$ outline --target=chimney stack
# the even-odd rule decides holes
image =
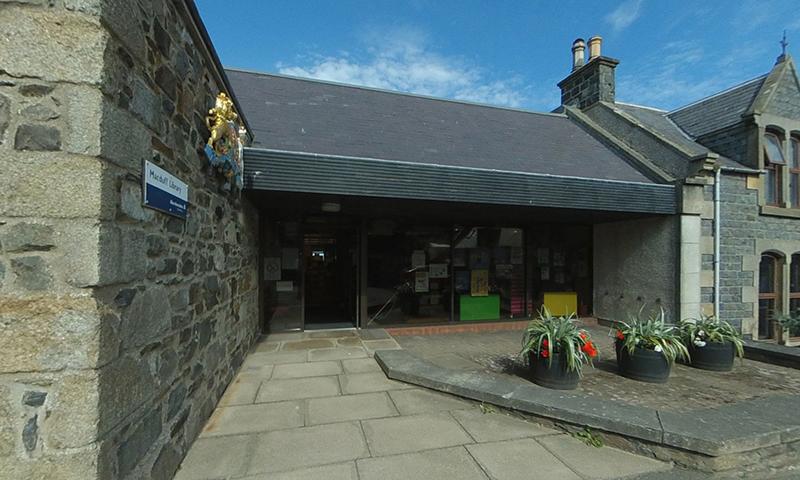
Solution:
[[[589,62],[596,58],[601,56],[601,49],[602,37],[598,36],[594,36],[589,39],[588,43],[589,47]]]
[[[583,66],[585,62],[584,58],[586,44],[582,38],[577,38],[573,43],[572,49],[573,57],[573,66],[572,71],[576,70]]]
[[[573,42],[572,50],[573,58],[573,67],[569,76],[558,84],[562,93],[561,106],[572,106],[584,109],[598,102],[615,103],[615,68],[619,62],[615,59],[602,56],[601,51],[602,36],[593,36],[588,40],[589,52],[589,59],[584,61],[585,44],[583,39],[578,39]]]

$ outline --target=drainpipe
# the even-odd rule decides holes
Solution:
[[[718,166],[715,170],[714,209],[714,315],[718,320],[720,317],[720,250],[721,240],[720,235],[721,213],[720,197],[721,195],[721,172],[739,173],[751,175],[765,173],[765,170],[757,170],[745,168]]]

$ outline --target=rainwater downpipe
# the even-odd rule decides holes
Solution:
[[[721,240],[720,236],[721,212],[721,204],[720,200],[721,194],[721,175],[722,171],[733,173],[739,173],[751,175],[765,173],[765,170],[758,170],[743,168],[719,166],[715,171],[714,202],[714,315],[718,320],[720,316],[720,250]]]

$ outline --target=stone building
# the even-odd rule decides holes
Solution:
[[[562,83],[562,106],[554,113],[531,112],[222,68],[192,0],[23,0],[0,3],[0,351],[0,470],[6,478],[112,479],[170,479],[259,333],[283,329],[447,324],[457,322],[525,319],[544,304],[615,320],[647,304],[683,317],[716,311],[750,334],[768,336],[768,311],[794,311],[800,294],[800,233],[797,224],[800,122],[800,89],[793,60],[784,54],[770,74],[673,112],[615,103],[614,70],[619,61],[600,55],[600,38],[591,39],[589,60],[584,63],[582,41],[574,46],[574,70]],[[231,97],[252,145],[244,150],[244,191],[240,193],[210,169],[204,148],[210,133],[205,118],[220,91]],[[143,206],[144,171],[150,163],[188,186],[186,218]]]

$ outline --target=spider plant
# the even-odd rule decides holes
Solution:
[[[701,348],[706,346],[706,342],[733,343],[737,353],[740,358],[744,357],[743,345],[740,333],[732,326],[728,322],[720,321],[713,315],[701,315],[701,319],[684,319],[679,324],[681,335],[686,345],[692,344],[696,347]]]
[[[629,315],[629,322],[622,322],[617,332],[617,338],[622,342],[622,348],[627,348],[629,354],[633,355],[635,347],[652,350],[662,353],[668,362],[672,364],[678,359],[689,359],[689,353],[682,341],[676,326],[665,323],[665,311],[661,309],[647,317],[643,317],[643,306],[636,315]]]
[[[553,353],[559,353],[564,355],[568,371],[577,371],[580,376],[583,363],[592,364],[592,358],[597,355],[597,351],[587,331],[578,328],[575,322],[574,314],[562,317],[553,316],[546,307],[542,307],[538,317],[531,321],[524,332],[522,349],[519,354],[520,356],[529,353],[548,359],[548,368],[552,365]]]

